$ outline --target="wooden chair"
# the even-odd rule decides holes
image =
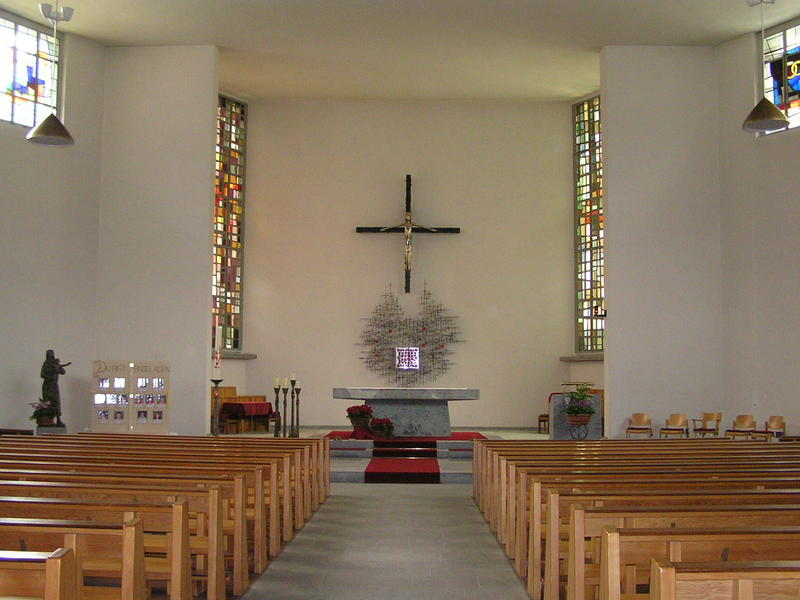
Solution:
[[[757,439],[766,439],[768,440],[774,437],[779,438],[785,436],[785,422],[783,416],[770,416],[768,420],[765,423],[765,430],[755,430],[751,432],[751,437]]]
[[[648,438],[653,436],[651,420],[647,413],[633,413],[629,420],[629,425],[626,430],[626,437],[630,438],[632,434],[645,434]]]
[[[701,418],[693,418],[693,427],[692,429],[695,437],[705,437],[709,434],[719,438],[719,429],[722,416],[722,412],[711,413],[703,412]]]
[[[756,423],[753,415],[737,415],[733,423],[732,428],[725,431],[726,437],[733,438],[743,437],[750,440],[752,432],[756,429]]]
[[[686,415],[682,413],[671,414],[666,420],[666,426],[659,429],[659,436],[663,438],[674,435],[680,437],[684,436],[688,438],[688,419]]]
[[[549,433],[549,415],[544,413],[538,416],[538,433]]]

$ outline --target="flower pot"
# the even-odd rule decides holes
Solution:
[[[364,416],[350,416],[348,417],[351,423],[354,428],[361,427],[368,427],[372,417],[369,414]]]
[[[589,423],[591,419],[592,415],[590,414],[567,414],[566,417],[567,422],[572,426],[576,426],[585,425]]]
[[[55,425],[55,420],[56,420],[55,416],[37,416],[36,419],[37,426],[51,426]]]
[[[390,439],[394,437],[393,433],[394,429],[390,428],[391,429],[383,429],[373,430],[374,436],[378,439]]]

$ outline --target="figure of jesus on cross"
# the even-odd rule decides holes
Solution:
[[[404,257],[405,279],[405,292],[410,294],[411,288],[412,238],[414,233],[460,233],[460,228],[456,227],[427,227],[415,224],[412,219],[411,204],[411,175],[407,173],[406,178],[405,215],[403,224],[399,225],[384,227],[368,227],[360,226],[356,227],[356,233],[383,233],[402,232],[404,236]]]

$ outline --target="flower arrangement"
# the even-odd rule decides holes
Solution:
[[[44,401],[40,399],[39,401],[31,403],[30,404],[33,408],[33,413],[29,418],[32,420],[37,420],[41,418],[55,418],[57,415],[57,408],[53,403]]]
[[[564,413],[568,415],[591,415],[596,413],[591,401],[592,397],[590,384],[584,383],[580,383],[576,385],[576,390],[569,393],[565,403]]]
[[[365,404],[353,406],[347,408],[347,417],[351,419],[356,418],[372,417],[373,411],[372,407]]]
[[[392,438],[395,425],[391,419],[387,418],[373,418],[370,422],[370,429],[377,438]]]

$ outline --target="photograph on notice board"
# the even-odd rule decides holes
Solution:
[[[145,410],[141,410],[137,411],[137,423],[140,424],[146,424],[147,422],[147,411]]]
[[[113,415],[113,419],[115,424],[120,424],[124,423],[125,418],[125,414],[123,410],[115,410]]]

